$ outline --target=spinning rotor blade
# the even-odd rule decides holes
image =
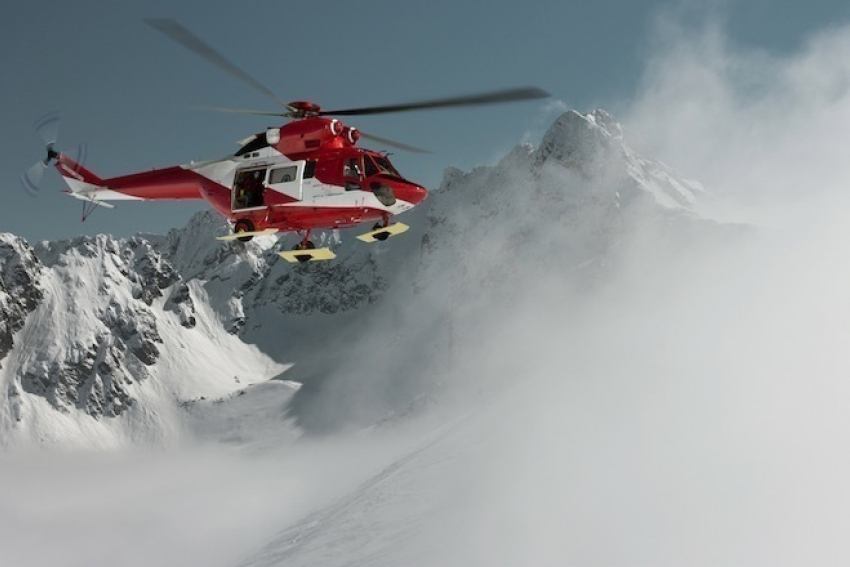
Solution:
[[[547,98],[550,94],[536,87],[522,87],[464,96],[428,100],[410,103],[329,111],[321,111],[316,114],[321,115],[350,116],[379,114],[428,109],[492,104],[534,99]]]
[[[58,159],[60,154],[54,149],[54,143],[49,143],[46,148],[46,157],[33,165],[21,174],[20,181],[23,188],[27,193],[34,197],[40,196],[39,195],[45,171]],[[87,146],[84,144],[79,144],[72,155],[71,159],[82,166],[85,163],[87,154]]]
[[[221,112],[255,115],[286,117],[290,118],[308,116],[347,116],[380,114],[429,109],[492,104],[544,98],[552,96],[544,90],[534,87],[522,87],[472,95],[429,100],[410,103],[329,111],[319,110],[314,112],[310,111],[304,112],[287,105],[291,112],[273,112],[217,107],[202,107],[210,110]]]
[[[384,138],[364,133],[360,130],[361,137],[367,139],[392,147],[414,153],[419,153],[426,154],[433,153],[428,150],[405,144]]]
[[[293,110],[285,103],[270,89],[249,75],[183,26],[172,19],[162,18],[144,19],[146,24],[165,35],[224,71],[230,74],[283,107]]]
[[[359,130],[362,138],[368,139],[382,144],[388,146],[414,153],[431,153],[430,151],[403,143],[365,133]],[[220,112],[254,115],[282,117],[291,117],[289,113],[280,113],[239,109],[216,107],[202,107],[203,109]]]
[[[50,112],[37,120],[33,125],[36,132],[43,142],[45,147],[49,147],[57,142],[59,129],[60,117],[59,112]]]
[[[430,151],[420,148],[362,132],[358,129],[362,138],[368,139],[391,147],[415,153],[431,153]],[[290,117],[290,113],[279,113],[241,109],[237,109],[218,107],[202,107],[203,109],[220,112],[254,115],[282,117]]]
[[[54,159],[55,153],[53,149],[57,141],[60,121],[60,117],[59,113],[54,111],[44,115],[34,122],[33,127],[36,133],[43,141],[46,154],[45,158],[34,164],[20,175],[20,181],[22,186],[27,193],[34,197],[38,196],[45,171]]]
[[[40,191],[40,186],[43,179],[44,173],[47,169],[48,165],[43,161],[39,161],[22,173],[20,179],[22,186],[27,193],[34,197],[37,197]]]
[[[283,117],[291,117],[292,112],[276,112],[260,111],[245,109],[240,109],[221,107],[202,106],[201,109],[219,112],[252,115]]]
[[[73,160],[80,165],[84,167],[87,161],[87,143],[80,143],[75,147],[74,151],[70,155]]]

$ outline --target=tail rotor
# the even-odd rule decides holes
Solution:
[[[21,174],[20,178],[22,186],[27,193],[34,197],[39,196],[41,183],[43,181],[44,173],[58,155],[53,148],[53,146],[47,146],[47,156],[42,160],[36,163]]]
[[[45,157],[31,166],[21,174],[20,181],[23,188],[30,196],[37,197],[40,193],[45,171],[59,160],[60,154],[56,149],[58,139],[60,116],[58,112],[51,112],[38,119],[33,125],[36,133],[44,143]],[[75,161],[81,164],[85,163],[86,149],[85,144],[79,144],[74,153]]]

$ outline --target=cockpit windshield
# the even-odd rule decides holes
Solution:
[[[366,166],[367,175],[378,174],[383,174],[401,179],[402,177],[390,162],[387,157],[379,155],[369,155],[364,157],[367,159]],[[371,164],[368,162],[370,161],[374,162]]]

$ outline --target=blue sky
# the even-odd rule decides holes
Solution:
[[[59,147],[70,150],[81,141],[88,145],[87,166],[104,177],[222,156],[236,149],[235,142],[274,123],[271,119],[211,113],[192,107],[203,105],[271,109],[268,100],[142,24],[143,17],[174,17],[287,100],[309,99],[327,108],[383,104],[526,85],[541,86],[566,105],[583,111],[602,106],[616,114],[627,106],[636,92],[661,19],[670,18],[697,31],[708,20],[719,21],[734,43],[779,54],[794,51],[813,33],[850,20],[850,6],[842,1],[799,2],[768,0],[701,2],[621,1],[513,1],[465,2],[442,0],[404,4],[387,0],[287,2],[279,0],[212,1],[192,3],[83,0],[78,2],[16,3],[5,7],[0,26],[0,123],[3,127],[0,167],[6,198],[0,210],[0,231],[17,233],[31,240],[65,238],[79,234],[161,232],[180,225],[205,204],[144,203],[122,204],[114,211],[99,210],[83,224],[79,222],[80,204],[58,193],[65,186],[51,171],[37,200],[19,188],[18,174],[43,155],[31,123],[47,112],[59,109],[63,118]],[[447,166],[471,167],[492,162],[523,138],[535,142],[557,114],[558,106],[537,101],[499,106],[356,118],[346,122],[367,132],[431,149],[431,156],[396,153],[392,158],[404,174],[434,189]]]

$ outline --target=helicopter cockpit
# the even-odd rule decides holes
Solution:
[[[404,179],[390,162],[386,156],[378,154],[364,154],[363,158],[365,167],[365,175],[369,177],[380,174],[399,179]]]
[[[406,181],[390,162],[386,156],[379,154],[364,153],[342,160],[342,170],[345,187],[348,191],[361,189],[364,179],[380,176],[388,177],[398,181]]]

